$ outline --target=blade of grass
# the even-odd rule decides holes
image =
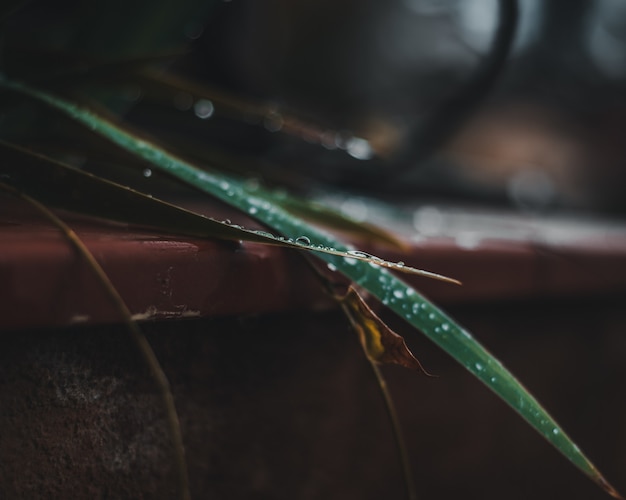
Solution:
[[[150,370],[158,388],[166,411],[167,420],[174,450],[177,474],[179,499],[184,500],[191,500],[189,488],[187,465],[179,420],[169,382],[154,352],[147,339],[137,324],[133,319],[130,311],[112,283],[96,259],[72,229],[46,207],[37,200],[4,183],[0,182],[0,188],[21,198],[35,208],[61,231],[94,273],[112,302],[119,312],[137,348]]]
[[[330,248],[311,245],[304,239],[290,240],[275,236],[265,231],[249,230],[239,226],[211,219],[163,201],[48,158],[9,144],[0,140],[0,151],[4,160],[0,172],[7,183],[53,206],[103,218],[162,229],[174,234],[215,238],[234,241],[246,241],[338,255],[371,262],[384,267],[397,268],[403,272],[425,276],[449,282],[457,282],[450,278],[391,262],[360,252],[347,253]]]
[[[320,254],[319,257],[373,295],[442,348],[507,403],[569,460],[609,494],[616,498],[622,498],[551,416],[508,370],[461,326],[444,312],[386,269],[348,257]],[[305,236],[316,244],[346,251],[351,250],[331,236],[295,217],[276,205],[261,189],[249,186],[237,179],[204,171],[178,158],[161,148],[138,139],[122,128],[102,119],[90,111],[36,89],[6,79],[0,82],[0,87],[18,92],[47,104],[88,127],[117,145],[152,163],[157,168],[247,213],[288,237],[295,238]]]

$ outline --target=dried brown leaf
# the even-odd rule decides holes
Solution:
[[[365,352],[369,359],[380,364],[397,364],[409,369],[420,371],[427,375],[433,376],[427,372],[419,361],[412,353],[401,336],[397,334],[382,321],[359,294],[355,288],[351,286],[345,296],[340,298],[342,306],[358,334]]]

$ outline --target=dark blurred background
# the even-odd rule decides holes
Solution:
[[[275,133],[266,143],[268,157],[346,186],[357,185],[374,191],[415,196],[438,195],[493,201],[535,210],[562,208],[624,212],[626,149],[621,135],[625,124],[626,42],[626,5],[619,0],[519,1],[511,49],[504,65],[479,89],[466,89],[484,68],[480,65],[497,47],[496,32],[502,20],[498,12],[509,2],[494,0],[435,1],[422,0],[318,2],[320,1],[227,1],[217,6],[195,45],[194,72],[208,81],[238,93],[275,104],[278,109],[290,109],[314,123],[342,132],[333,142],[312,145]],[[432,150],[419,138],[448,119],[451,126],[440,128],[439,148]],[[466,105],[468,111],[459,115],[458,108]],[[396,154],[408,148],[409,154]]]
[[[95,5],[68,0],[51,3],[27,2],[4,20],[2,63],[5,73],[26,79],[50,69],[53,61],[79,55],[110,60],[148,56],[178,49],[179,55],[162,66],[247,104],[239,107],[241,114],[223,113],[220,103],[180,92],[169,101],[170,112],[202,118],[202,129],[187,133],[203,143],[251,162],[250,172],[271,177],[264,164],[282,168],[283,178],[297,177],[299,186],[332,185],[397,199],[420,200],[427,197],[484,202],[536,211],[560,209],[625,213],[626,147],[621,133],[626,123],[626,6],[620,0],[457,0],[329,1],[257,0],[156,2],[109,2]],[[132,106],[127,118],[158,129],[148,94],[137,84],[127,93]],[[41,51],[60,54],[64,57],[41,57]]]

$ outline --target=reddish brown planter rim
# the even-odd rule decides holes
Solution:
[[[301,257],[293,250],[248,243],[239,245],[217,241],[178,237],[149,230],[85,219],[64,213],[64,217],[99,261],[127,303],[132,313],[139,319],[198,317],[264,313],[302,309],[313,310],[332,306]],[[626,232],[614,231],[609,237],[591,238],[582,232],[580,238],[564,243],[538,244],[535,240],[482,238],[467,246],[451,236],[425,238],[411,243],[409,253],[380,246],[357,243],[363,249],[393,260],[401,260],[410,265],[458,278],[464,286],[455,286],[421,278],[409,280],[428,297],[443,304],[464,302],[622,292],[626,287]],[[110,304],[92,273],[57,229],[35,214],[22,202],[4,196],[0,201],[0,280],[2,284],[0,329],[4,330],[86,323],[119,322],[119,313]]]

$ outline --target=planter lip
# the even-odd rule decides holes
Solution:
[[[525,224],[532,231],[496,232],[493,227],[523,228],[519,216],[500,212],[480,212],[440,207],[440,231],[418,235],[419,224],[385,224],[409,242],[409,252],[365,242],[354,244],[365,251],[459,279],[464,286],[455,286],[422,278],[404,277],[431,300],[444,304],[614,293],[626,291],[626,225],[566,220],[524,218]],[[149,230],[62,213],[63,218],[75,231],[98,260],[137,320],[259,314],[285,311],[329,309],[333,306],[300,256],[294,250],[250,243],[237,244],[213,240],[173,236]],[[5,330],[119,322],[119,312],[112,306],[90,271],[61,233],[18,200],[3,196],[0,200],[0,275],[3,285],[0,330]]]

